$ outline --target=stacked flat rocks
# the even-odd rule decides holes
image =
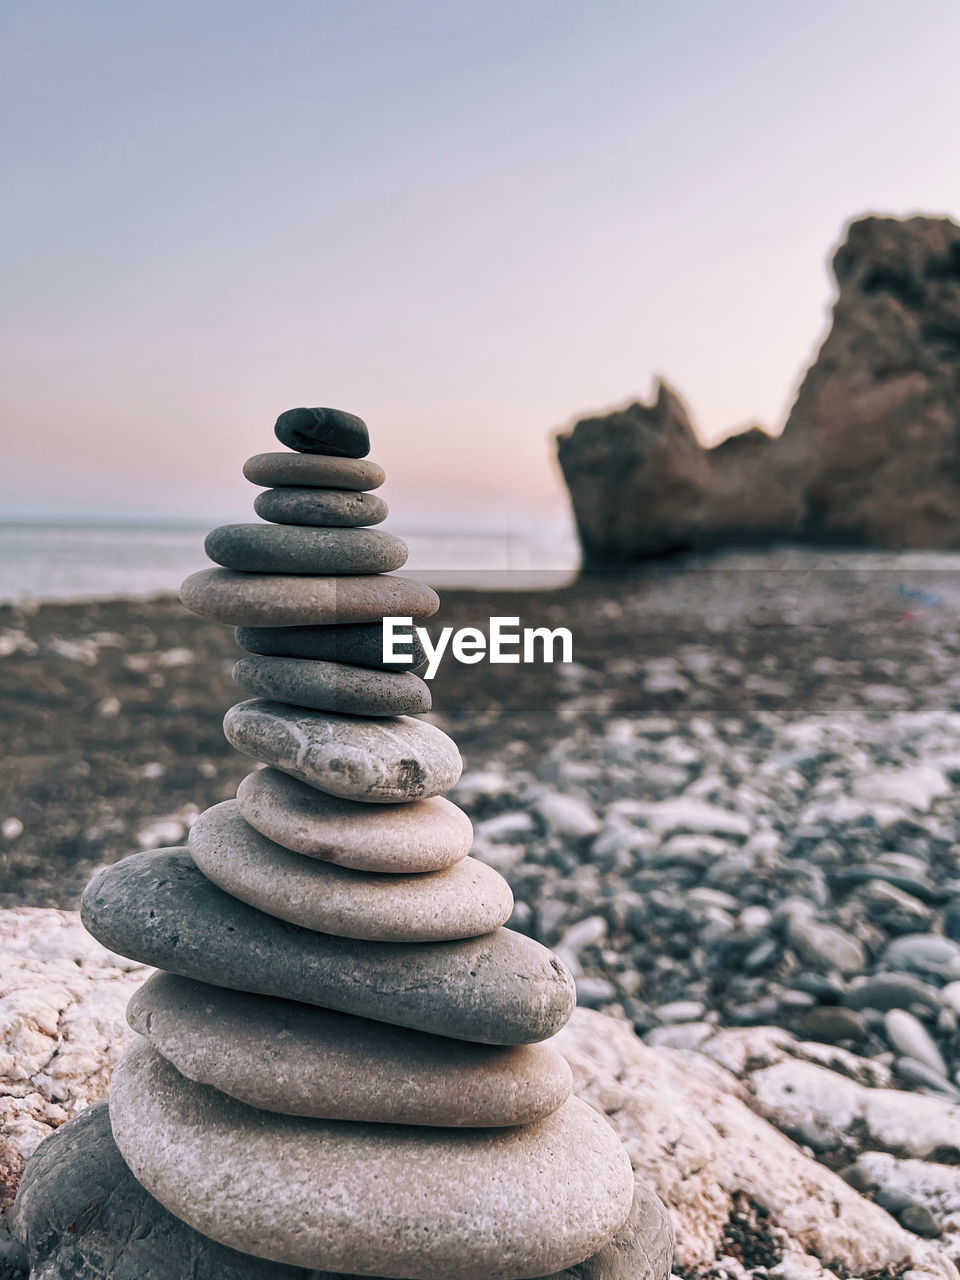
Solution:
[[[364,1275],[414,1280],[504,1280],[565,1274],[609,1280],[649,1277],[646,1199],[608,1120],[571,1095],[571,1070],[548,1041],[573,1011],[574,982],[555,956],[532,939],[504,928],[513,906],[509,886],[495,870],[469,856],[473,832],[467,815],[441,795],[459,779],[462,761],[453,740],[418,716],[431,710],[430,688],[411,670],[382,662],[382,617],[429,618],[440,604],[432,589],[392,574],[407,558],[403,542],[374,528],[388,510],[374,494],[385,473],[369,460],[366,426],[352,415],[328,409],[298,409],[280,415],[275,434],[295,452],[258,454],[243,469],[251,481],[268,487],[254,503],[264,522],[217,528],[205,546],[216,567],[195,574],[182,586],[183,603],[202,616],[233,624],[245,651],[234,677],[253,696],[226,713],[225,736],[261,766],[243,781],[236,797],[201,814],[186,847],[138,853],[97,874],[83,897],[84,924],[109,949],[159,969],[129,1004],[128,1019],[141,1037],[113,1074],[108,1119],[87,1126],[93,1142],[115,1144],[139,1201],[134,1220],[163,1232],[171,1267],[206,1268],[240,1276]],[[30,1199],[47,1206],[52,1152],[27,1173],[18,1211],[29,1239]],[[160,1259],[150,1277],[174,1275]],[[69,1127],[55,1136],[68,1157]]]

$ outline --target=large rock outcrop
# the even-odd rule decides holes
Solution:
[[[832,264],[839,288],[831,330],[802,384],[782,437],[772,438],[756,427],[709,450],[701,448],[681,399],[662,381],[651,406],[636,403],[609,415],[584,419],[558,440],[559,461],[570,492],[586,561],[595,564],[646,559],[684,551],[785,540],[892,548],[959,548],[960,532],[960,226],[946,218],[867,218],[853,223]]]

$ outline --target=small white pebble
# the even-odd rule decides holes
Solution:
[[[3,822],[1,830],[4,837],[9,840],[13,840],[19,837],[25,828],[20,818],[12,817],[7,819]]]
[[[98,715],[104,718],[116,718],[120,713],[122,709],[122,704],[119,698],[113,695],[109,695],[101,700],[98,704],[97,709]]]

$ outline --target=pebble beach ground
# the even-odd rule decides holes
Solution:
[[[788,552],[680,562],[630,576],[591,575],[553,592],[445,591],[436,625],[485,627],[491,615],[519,617],[523,626],[567,626],[575,639],[572,665],[466,666],[447,659],[433,682],[434,721],[454,737],[465,759],[464,777],[452,796],[475,821],[475,854],[506,874],[517,898],[512,925],[555,947],[577,976],[580,1003],[625,1017],[649,1042],[697,1049],[723,1028],[779,1027],[801,1039],[841,1047],[874,1064],[870,1081],[953,1105],[960,1092],[960,558]],[[0,610],[0,905],[74,906],[91,870],[137,849],[179,843],[200,811],[232,796],[250,764],[226,744],[219,729],[223,711],[242,696],[229,677],[237,652],[229,629],[192,617],[174,600],[44,605]],[[846,1169],[869,1144],[844,1142],[782,1122],[827,1163]],[[896,1210],[918,1218],[910,1229],[935,1234],[918,1192]],[[939,1154],[935,1169],[955,1168],[960,1149]],[[885,1173],[857,1168],[867,1190]],[[886,1143],[885,1151],[910,1156],[909,1144]]]

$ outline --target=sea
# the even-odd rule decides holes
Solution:
[[[10,603],[131,598],[175,594],[184,577],[211,564],[204,554],[203,543],[209,528],[136,524],[72,524],[15,522],[0,525],[0,602]],[[575,576],[579,557],[574,528],[552,523],[548,528],[505,532],[468,530],[406,531],[390,528],[406,541],[410,552],[403,574],[437,586],[485,589],[529,589],[561,585]]]

